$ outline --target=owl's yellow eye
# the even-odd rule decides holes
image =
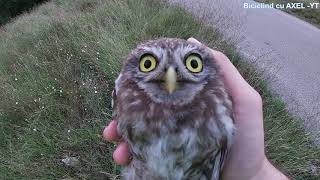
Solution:
[[[188,56],[185,63],[186,63],[186,66],[188,70],[194,73],[198,73],[202,71],[203,67],[203,64],[201,59],[200,56],[199,56],[195,54],[192,54]]]
[[[150,55],[146,55],[142,57],[140,61],[140,70],[143,72],[149,72],[155,69],[157,64],[156,58],[154,56]]]

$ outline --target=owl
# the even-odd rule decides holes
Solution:
[[[219,68],[212,54],[208,48],[182,39],[165,38],[148,41],[139,45],[129,55],[123,65],[120,74],[115,83],[115,89],[113,95],[113,105],[114,117],[118,124],[117,129],[119,133],[128,144],[132,155],[132,160],[128,166],[124,167],[122,174],[123,179],[130,180],[215,180],[219,179],[228,150],[231,145],[234,134],[234,125],[232,107],[232,103],[223,84],[222,78],[219,74]]]

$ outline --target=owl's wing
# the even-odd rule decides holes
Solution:
[[[117,114],[117,92],[119,91],[119,87],[120,79],[122,76],[121,72],[118,77],[115,81],[115,87],[113,91],[112,92],[112,100],[111,104],[112,112],[112,117],[114,120]]]
[[[111,109],[112,107],[112,117],[114,120],[117,115],[117,94],[119,91],[119,86],[120,80],[122,76],[122,74],[120,73],[117,79],[116,78],[114,85],[115,83],[115,86],[112,92]]]
[[[116,109],[117,111],[116,104],[117,104],[116,99],[117,99],[116,94],[116,90],[115,88],[112,92],[112,99],[111,103],[112,113],[112,119],[114,119],[115,118],[117,114]]]
[[[228,149],[226,143],[217,153],[214,159],[213,160],[213,169],[212,173],[211,180],[219,180],[220,178],[221,173],[223,169],[224,164],[226,160],[226,157],[228,153]]]

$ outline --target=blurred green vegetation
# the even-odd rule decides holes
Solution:
[[[46,1],[48,0],[0,0],[0,26],[5,23],[9,21],[10,21],[10,19],[24,12],[24,11],[28,11],[29,9],[42,2]]]

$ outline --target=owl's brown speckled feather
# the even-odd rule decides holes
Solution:
[[[116,119],[118,123],[118,131],[128,143],[133,157],[132,161],[123,171],[123,178],[130,180],[170,180],[195,179],[208,180],[219,179],[220,174],[227,151],[230,147],[234,130],[232,111],[232,105],[218,72],[219,70],[212,55],[206,47],[179,39],[164,38],[147,42],[138,46],[128,57],[116,82],[115,94],[116,100],[115,105]],[[177,74],[177,89],[172,93],[168,93],[163,85],[166,72],[172,66]],[[201,57],[203,65],[202,71],[196,73],[188,71],[185,60],[191,54],[196,54]],[[149,72],[141,72],[139,61],[146,54],[150,54],[158,60],[155,69]]]

